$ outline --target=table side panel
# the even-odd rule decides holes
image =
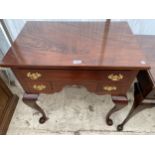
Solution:
[[[149,99],[154,99],[155,97],[155,89],[154,85],[155,86],[154,82],[150,76],[150,75],[149,71],[143,70],[139,72],[137,76],[137,79],[139,83],[141,89],[142,95],[143,93],[144,98]]]

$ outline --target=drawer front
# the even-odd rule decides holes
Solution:
[[[97,94],[104,94],[119,95],[124,95],[128,90],[130,88],[126,86],[128,85],[125,85],[117,83],[113,84],[115,83],[109,83],[111,82],[107,83],[103,82],[99,82],[97,86],[97,91],[96,89]]]
[[[51,84],[47,82],[42,81],[36,82],[21,81],[20,82],[22,86],[25,91],[25,92],[30,93],[38,93],[36,94],[43,93],[51,93],[53,90],[53,88]]]
[[[17,76],[26,80],[37,81],[44,80],[48,81],[52,80],[65,79],[72,79],[77,80],[81,79],[88,80],[104,80],[112,82],[126,82],[131,79],[133,79],[137,73],[137,71],[100,71],[89,71],[69,70],[28,70],[24,69],[20,70],[21,69],[17,69],[13,70],[16,75]]]
[[[90,91],[97,92],[95,93],[102,94],[119,94],[126,93],[134,79],[136,77],[137,71],[123,71],[103,70],[105,71],[97,70],[93,71],[83,70],[82,71],[78,70],[44,70],[40,69],[38,70],[30,69],[32,70],[24,69],[17,69],[13,70],[13,71],[19,81],[20,81],[24,89],[28,86],[23,86],[26,82],[29,86],[28,85],[29,90],[36,92],[31,88],[31,83],[41,83],[41,81],[47,82],[50,88],[44,89],[42,92],[48,93],[54,91],[58,91],[62,89],[65,85],[80,85],[84,86]],[[113,88],[106,88],[108,87],[118,87],[115,89],[111,90],[109,90]],[[24,83],[22,82],[25,81]]]

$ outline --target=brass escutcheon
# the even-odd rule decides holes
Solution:
[[[104,86],[103,89],[107,91],[113,91],[117,90],[117,87],[115,86]]]
[[[36,80],[42,76],[41,74],[37,72],[35,73],[28,72],[27,75],[28,78],[32,80]]]
[[[123,79],[123,75],[121,74],[116,75],[112,74],[110,74],[109,76],[108,74],[108,79],[112,80],[113,81],[119,81]]]
[[[41,91],[45,89],[46,87],[46,86],[42,84],[40,85],[33,85],[33,89],[38,90],[36,91]]]

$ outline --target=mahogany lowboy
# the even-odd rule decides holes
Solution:
[[[40,111],[43,115],[39,122],[43,123],[47,118],[45,114],[40,107],[34,103],[37,99],[39,93],[51,93],[59,91],[66,85],[80,85],[86,87],[88,90],[97,94],[111,94],[113,97],[113,101],[123,103],[128,101],[124,99],[127,91],[136,77],[139,70],[147,70],[149,67],[138,45],[136,40],[131,31],[127,23],[123,22],[114,22],[91,21],[87,22],[27,22],[25,26],[2,61],[1,66],[10,67],[13,71],[26,93],[23,98],[24,102]],[[109,125],[113,124],[109,118],[112,112],[118,109],[114,107],[108,114],[106,119]],[[122,99],[118,98],[122,96]]]

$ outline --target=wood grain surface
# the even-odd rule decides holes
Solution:
[[[141,50],[138,45],[136,40],[126,22],[112,22],[108,25],[103,22],[97,22],[93,21],[87,22],[42,22],[34,21],[36,22],[29,21],[31,22],[27,22],[25,26],[4,58],[0,66],[11,67],[47,67],[53,68],[56,67],[69,67],[78,68],[82,67],[84,70],[84,67],[93,68],[105,68],[130,69],[149,68]]]

